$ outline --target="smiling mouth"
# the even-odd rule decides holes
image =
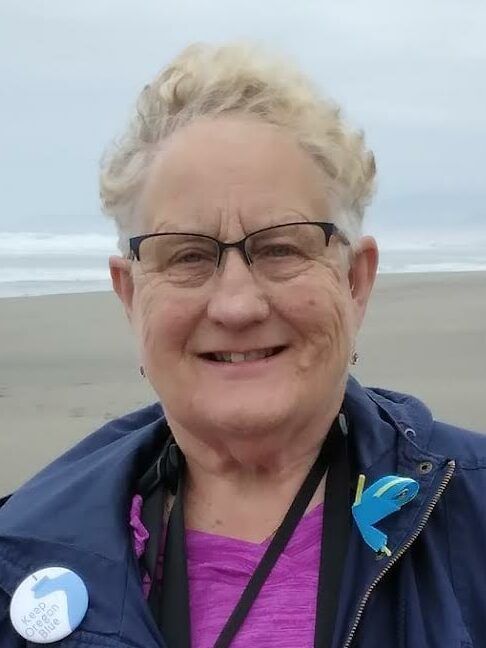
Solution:
[[[274,347],[270,347],[265,349],[254,350],[242,353],[240,352],[214,352],[199,354],[203,359],[214,362],[227,363],[234,363],[254,361],[260,360],[278,355],[280,353],[287,347],[284,346],[278,346]]]

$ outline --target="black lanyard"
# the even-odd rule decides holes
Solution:
[[[349,470],[344,437],[337,417],[328,434],[319,454],[242,594],[238,602],[215,643],[213,648],[228,648],[239,631],[260,591],[303,516],[327,469],[324,511],[325,519],[322,536],[314,648],[327,648],[331,645],[342,571],[347,545],[350,521]],[[189,599],[183,504],[184,468],[179,466],[177,482],[172,482],[175,497],[167,528],[164,553],[162,583],[158,583],[155,577],[157,558],[160,545],[164,499],[162,487],[158,483],[144,503],[143,520],[150,533],[150,538],[145,556],[145,564],[152,579],[149,601],[150,608],[169,648],[191,648]],[[174,466],[176,446],[172,445],[161,457],[166,463],[170,452]],[[156,472],[160,476],[160,459]]]

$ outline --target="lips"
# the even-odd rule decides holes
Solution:
[[[255,361],[274,356],[282,351],[287,347],[281,346],[275,346],[242,352],[226,351],[219,351],[200,354],[204,359],[214,362],[233,363]]]

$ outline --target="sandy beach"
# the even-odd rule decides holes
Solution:
[[[148,383],[139,376],[135,344],[121,305],[113,293],[84,294],[4,299],[0,302],[0,495],[19,485],[53,458],[107,421],[158,399]],[[351,372],[361,383],[414,394],[428,405],[435,418],[486,433],[486,272],[472,273],[384,275],[378,277],[358,342],[359,364]]]

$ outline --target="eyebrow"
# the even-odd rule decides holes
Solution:
[[[177,221],[171,223],[163,220],[157,223],[157,228],[151,233],[180,233],[182,234],[187,233],[198,234],[210,236],[212,235],[205,233],[207,232],[198,231],[201,225],[204,220],[203,218],[200,219],[197,225],[194,221],[194,227],[190,224],[184,223],[183,217],[181,225],[181,219],[177,219]],[[194,218],[194,215],[191,216]]]

